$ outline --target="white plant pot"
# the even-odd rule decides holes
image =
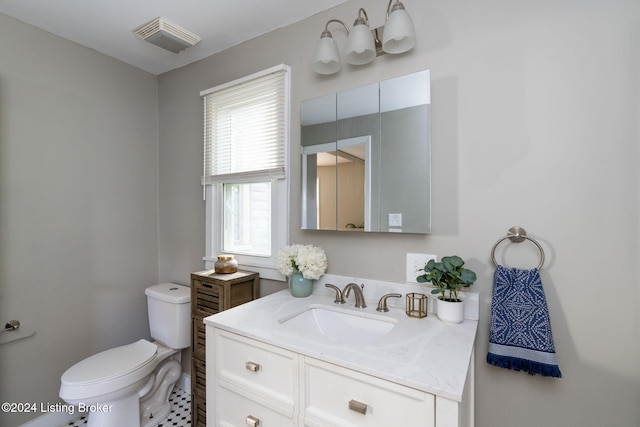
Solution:
[[[441,299],[443,297],[438,297],[436,306],[437,314],[438,318],[442,321],[449,323],[461,323],[464,319],[464,301],[452,302]]]

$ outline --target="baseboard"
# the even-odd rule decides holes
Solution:
[[[190,375],[183,372],[180,377],[176,383],[176,386],[180,388],[184,391],[190,394],[191,392],[191,379]]]

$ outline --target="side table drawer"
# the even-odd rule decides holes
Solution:
[[[304,381],[305,385],[302,414],[306,426],[312,427],[321,426],[351,426],[374,427],[409,426],[434,427],[435,421],[435,397],[429,394],[311,358],[304,357]]]
[[[242,388],[289,411],[295,411],[298,387],[297,378],[298,356],[291,352],[272,346],[248,339],[238,335],[208,327],[207,331],[214,330],[214,343],[213,350],[215,354],[214,371],[217,378]]]
[[[192,318],[192,352],[193,356],[203,360],[205,359],[206,349],[206,328],[204,323],[202,319],[198,318]]]
[[[195,287],[195,301],[193,301],[193,306],[192,315],[202,319],[214,313],[217,313],[222,310],[223,306],[222,296],[223,288],[222,286],[194,280],[193,283]]]

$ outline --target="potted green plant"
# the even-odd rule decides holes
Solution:
[[[425,283],[429,282],[437,288],[431,291],[432,294],[441,294],[437,300],[437,313],[439,318],[444,321],[458,323],[462,322],[464,318],[464,308],[463,301],[459,297],[459,292],[461,288],[465,288],[471,286],[477,279],[476,273],[469,269],[463,267],[465,263],[459,256],[444,256],[441,261],[429,260],[423,269],[424,273],[415,279],[420,283]]]

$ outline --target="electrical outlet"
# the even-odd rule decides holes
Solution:
[[[406,282],[411,283],[418,283],[416,277],[420,275],[419,270],[423,269],[427,262],[431,259],[437,262],[437,255],[421,253],[406,253]]]
[[[388,216],[388,226],[391,227],[402,227],[402,214],[400,213],[389,213]]]

